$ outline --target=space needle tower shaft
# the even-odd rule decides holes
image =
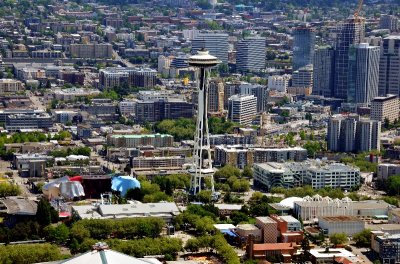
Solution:
[[[210,145],[207,113],[208,103],[208,77],[210,68],[217,65],[219,62],[216,57],[210,55],[207,50],[201,49],[197,54],[190,57],[188,61],[188,65],[198,68],[197,74],[198,84],[198,106],[196,128],[194,142],[193,163],[190,170],[191,176],[191,181],[190,192],[194,195],[201,191],[203,183],[202,179],[206,177],[210,178],[211,182],[211,190],[214,194],[214,186],[213,177],[214,171],[212,167],[211,150]]]

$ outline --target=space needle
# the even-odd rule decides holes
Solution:
[[[210,178],[211,182],[211,191],[214,196],[214,181],[213,176],[215,171],[212,166],[211,152],[209,134],[208,120],[207,116],[208,102],[208,80],[207,80],[210,70],[210,68],[216,66],[220,61],[215,57],[209,54],[209,52],[203,48],[196,53],[198,54],[191,56],[188,60],[188,64],[198,69],[197,73],[198,85],[198,106],[196,128],[194,142],[193,163],[189,171],[191,175],[190,190],[191,195],[195,195],[201,191],[204,184],[204,178]]]

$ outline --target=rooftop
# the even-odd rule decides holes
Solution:
[[[356,222],[363,222],[363,221],[354,216],[326,216],[324,217],[320,217],[320,220],[324,220],[330,222],[351,222],[349,221]]]
[[[255,251],[269,251],[286,250],[290,250],[294,249],[294,245],[291,243],[270,243],[266,244],[254,244],[253,249]]]

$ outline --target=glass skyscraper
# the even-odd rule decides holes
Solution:
[[[315,35],[316,37],[315,29],[310,27],[302,26],[294,29],[293,32],[293,72],[305,66],[309,65],[313,63],[315,43]]]
[[[335,68],[334,91],[334,97],[338,98],[347,99],[348,94],[349,62],[349,54],[350,48],[354,45],[361,43],[364,39],[365,27],[364,18],[357,18],[351,17],[339,25],[337,29],[337,35],[335,51]]]

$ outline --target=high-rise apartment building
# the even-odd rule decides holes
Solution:
[[[192,41],[192,53],[196,53],[200,49],[204,48],[209,51],[210,54],[218,58],[223,64],[228,64],[228,55],[229,47],[228,38],[228,34],[222,33],[199,33]]]
[[[395,94],[400,96],[400,36],[392,35],[385,38],[384,39],[381,47],[379,69],[379,75],[378,94],[381,96],[385,96],[388,94]]]
[[[249,39],[244,39],[238,42],[237,44],[236,65],[236,69],[240,72],[257,72],[261,70],[265,69],[265,58],[266,53],[265,46],[266,42],[265,38],[251,38]]]
[[[387,14],[382,14],[380,18],[379,27],[381,29],[387,29],[391,31],[391,32],[395,32],[399,30],[398,19],[396,16]]]
[[[313,69],[313,85],[312,94],[316,95],[320,95],[325,97],[329,97],[333,96],[334,82],[335,52],[333,48],[329,47],[320,48],[316,49],[314,56]]]
[[[208,94],[209,92],[208,99],[208,112],[211,113],[217,113],[215,112],[222,113],[224,110],[224,84],[222,80],[220,79],[209,80]]]
[[[334,97],[345,99],[347,99],[348,84],[349,56],[349,51],[352,46],[359,43],[363,42],[365,31],[365,27],[364,18],[359,17],[357,18],[351,17],[339,25],[337,29],[337,36],[335,50],[335,68],[334,91]]]
[[[257,112],[257,98],[253,95],[234,95],[229,98],[228,109],[228,118],[232,121],[242,125],[250,125],[255,117]]]
[[[369,46],[367,43],[361,43],[350,48],[349,53],[349,67],[348,90],[347,101],[360,104],[369,104],[373,98],[377,96],[378,92],[379,64],[380,47]]]
[[[339,152],[358,152],[374,150],[380,150],[380,144],[381,122],[379,121],[368,119],[360,119],[358,115],[352,115],[346,116],[340,115],[336,115],[331,117],[328,123],[328,150]]]
[[[266,100],[266,87],[262,85],[257,85],[245,83],[240,85],[240,94],[243,95],[253,95],[256,97],[257,101],[257,112],[263,112],[265,108]]]
[[[389,122],[393,122],[399,118],[400,103],[399,98],[397,94],[388,94],[385,96],[379,97],[375,97],[371,102],[371,111],[370,115],[372,120],[375,120],[383,122],[384,122],[386,118]]]
[[[310,27],[302,26],[294,29],[293,32],[293,69],[294,71],[313,63],[314,56],[315,42],[316,33],[314,29]]]
[[[381,122],[379,121],[368,119],[362,119],[357,122],[356,137],[356,142],[357,150],[358,152],[362,152],[374,150],[380,150],[380,140],[381,126]]]

